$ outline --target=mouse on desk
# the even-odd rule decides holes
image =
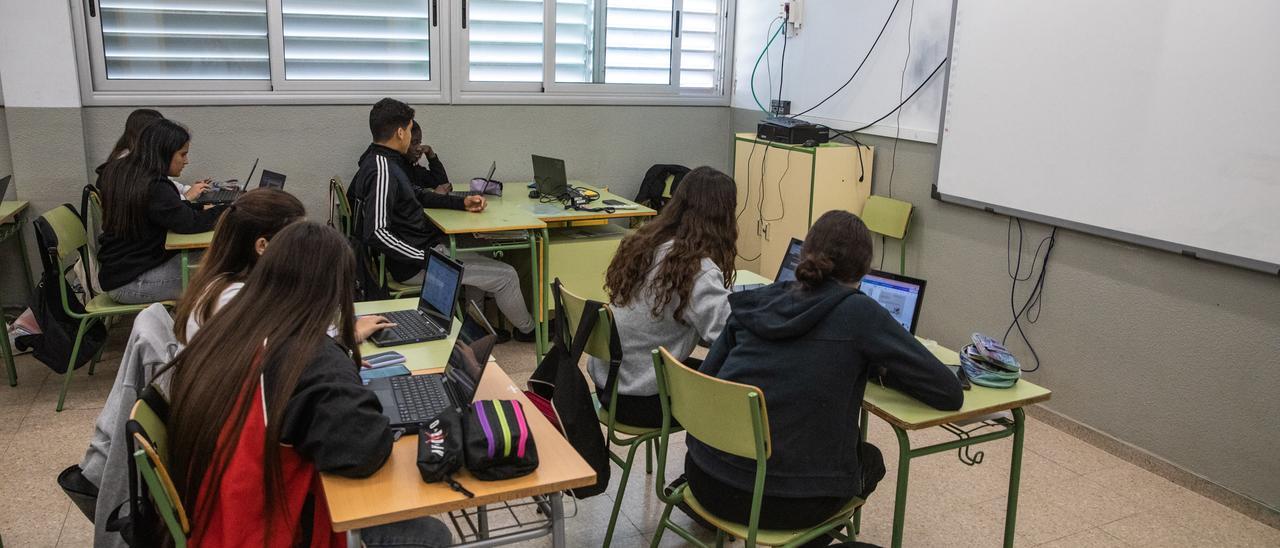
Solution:
[[[538,198],[540,193],[536,190],[530,190],[528,196],[529,198],[534,199]]]

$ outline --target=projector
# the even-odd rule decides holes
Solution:
[[[780,143],[801,145],[811,141],[814,145],[828,142],[829,138],[828,128],[805,121],[788,117],[770,117],[760,122],[757,127],[757,138]]]

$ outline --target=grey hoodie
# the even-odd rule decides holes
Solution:
[[[656,378],[652,364],[651,351],[660,346],[664,347],[680,360],[685,360],[700,341],[714,342],[719,336],[729,315],[729,291],[724,285],[724,274],[710,258],[701,258],[700,268],[690,293],[690,302],[683,313],[684,325],[674,318],[674,312],[679,303],[678,297],[668,303],[660,317],[652,314],[653,296],[648,287],[673,243],[669,241],[656,248],[654,261],[641,296],[625,306],[614,306],[613,311],[623,351],[623,355],[618,377],[618,394],[632,396],[653,396],[657,394]],[[608,364],[593,357],[589,361],[589,371],[598,389],[603,389],[607,382]]]

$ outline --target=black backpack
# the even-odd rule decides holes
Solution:
[[[59,284],[64,286],[69,298],[68,303],[71,310],[78,313],[86,312],[83,305],[75,296],[75,291],[58,267],[58,239],[53,229],[42,217],[33,221],[43,269],[40,281],[29,305],[43,333],[19,337],[15,340],[21,347],[32,349],[34,357],[59,374],[66,372],[76,334],[81,322],[67,315],[62,306]],[[74,368],[79,368],[86,364],[96,355],[106,341],[107,331],[102,322],[95,322],[83,336]],[[63,205],[75,212],[74,206]]]
[[[668,164],[655,164],[646,171],[635,200],[635,201],[659,212],[669,199],[664,197],[667,176],[674,176],[669,193],[674,194],[684,176],[692,170],[682,165]]]

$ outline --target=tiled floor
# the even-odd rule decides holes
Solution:
[[[1020,546],[1073,547],[1150,546],[1280,546],[1280,532],[1130,464],[1032,418],[1028,426],[1016,544]],[[94,377],[78,371],[70,388],[65,412],[53,412],[61,379],[28,355],[19,357],[19,386],[0,386],[0,538],[10,547],[90,546],[93,529],[54,483],[57,472],[81,459],[95,420],[112,383],[127,327],[115,328],[109,350]],[[982,446],[986,458],[979,466],[965,466],[951,453],[914,460],[905,537],[906,546],[1000,546],[1003,529],[1004,505],[1011,441],[1004,440]],[[662,508],[641,463],[630,480],[613,544],[617,546],[647,546]],[[861,541],[889,545],[897,446],[890,428],[873,418],[869,438],[885,452],[890,474],[865,506]],[[620,474],[615,470],[613,484],[606,494],[569,505],[569,546],[599,546],[602,540]],[[521,385],[534,368],[532,346],[513,343],[499,346],[495,353],[498,363]],[[678,470],[684,458],[683,437],[673,438],[668,463]],[[913,444],[944,440],[949,434],[936,430],[912,434]],[[669,531],[663,538],[662,546],[683,546],[683,541]],[[545,539],[526,544],[539,546],[551,544]],[[709,539],[710,533],[693,529]]]

